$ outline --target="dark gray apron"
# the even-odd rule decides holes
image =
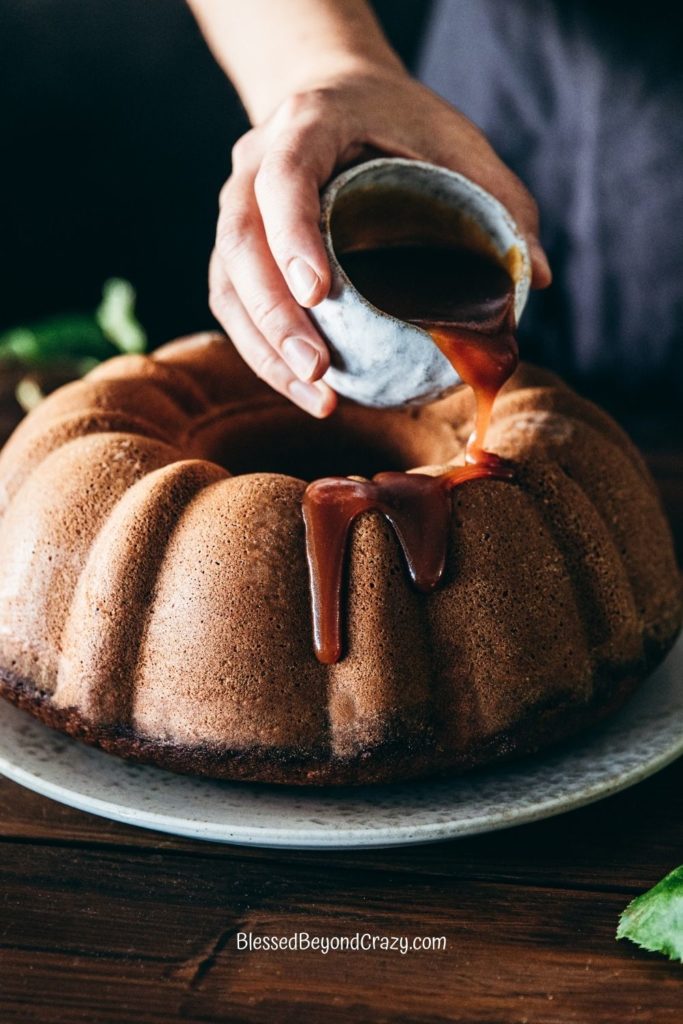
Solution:
[[[427,28],[418,69],[420,78],[478,123],[501,156],[528,185],[540,205],[543,240],[556,277],[550,290],[534,295],[524,316],[520,340],[525,357],[560,370],[574,380],[607,387],[626,396],[654,387],[663,403],[683,400],[683,39],[681,15],[655,0],[630,15],[627,4],[574,0],[436,0]]]

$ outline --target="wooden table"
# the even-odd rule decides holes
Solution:
[[[122,826],[63,807],[1,779],[0,788],[0,1024],[156,1024],[226,1022],[485,1022],[489,1024],[631,1024],[683,1022],[683,967],[614,939],[618,915],[627,902],[683,861],[683,760],[627,792],[563,817],[501,833],[421,847],[386,851],[327,853],[261,851],[192,842]],[[446,936],[446,950],[404,953],[379,948],[367,952],[239,951],[237,934],[255,935]],[[683,538],[683,449],[651,458],[681,546]]]

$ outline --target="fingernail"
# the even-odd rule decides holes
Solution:
[[[291,369],[303,380],[310,380],[314,375],[320,361],[320,355],[316,349],[303,339],[297,338],[288,338],[283,342],[282,351],[284,356]]]
[[[299,380],[292,380],[288,389],[292,398],[309,412],[317,416],[321,415],[324,405],[325,399],[321,391],[313,385],[305,383]]]
[[[307,304],[321,280],[311,266],[303,259],[296,257],[287,266],[287,277],[290,288],[294,296],[301,305]]]

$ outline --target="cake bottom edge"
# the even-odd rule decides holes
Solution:
[[[672,644],[656,651],[650,650],[646,665],[623,667],[621,673],[611,672],[602,676],[594,699],[584,704],[571,697],[538,706],[512,728],[471,742],[461,750],[439,744],[428,727],[421,734],[389,729],[383,742],[341,757],[324,748],[303,750],[260,747],[230,748],[213,744],[190,745],[138,734],[132,727],[104,726],[87,720],[76,707],[58,708],[29,681],[0,666],[0,696],[53,729],[126,760],[152,765],[181,774],[222,780],[302,786],[336,786],[399,782],[461,774],[498,762],[507,761],[538,752],[591,729],[618,711],[665,655]]]

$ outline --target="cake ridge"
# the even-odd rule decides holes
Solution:
[[[151,599],[168,540],[182,513],[201,489],[228,475],[221,468],[201,460],[179,460],[153,470],[142,477],[121,497],[102,524],[79,576],[63,635],[54,700],[57,707],[80,706],[92,717],[104,723],[130,724],[132,704],[130,690],[135,680],[135,668],[145,623],[145,611]]]
[[[209,406],[210,402],[205,392],[190,373],[168,361],[160,361],[152,356],[136,355],[120,356],[107,361],[88,373],[85,379],[90,382],[106,382],[128,378],[132,371],[139,370],[150,385],[165,393],[178,407],[184,414],[196,414]]]

